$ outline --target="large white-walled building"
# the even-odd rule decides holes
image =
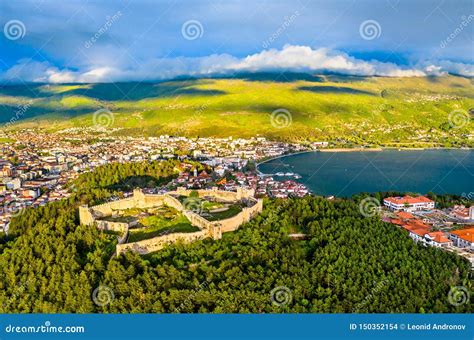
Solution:
[[[401,211],[399,210],[411,212],[422,210],[427,210],[434,209],[435,205],[434,201],[424,196],[413,197],[409,196],[402,197],[388,197],[384,199],[384,205],[392,210]]]

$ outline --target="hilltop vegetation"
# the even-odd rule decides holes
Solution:
[[[133,83],[66,85],[32,85],[0,88],[0,116],[4,122],[10,121],[23,105],[29,105],[11,127],[40,126],[54,130],[70,127],[95,126],[91,114],[104,107],[113,113],[113,118],[107,121],[108,129],[120,128],[119,134],[139,134],[152,135],[169,134],[191,136],[233,136],[250,137],[258,134],[277,139],[296,141],[344,139],[354,144],[371,144],[401,146],[420,145],[439,145],[454,146],[471,145],[466,136],[474,127],[472,121],[454,127],[448,115],[457,109],[469,114],[474,105],[474,86],[471,79],[453,76],[422,78],[399,78],[332,76],[316,76],[297,74],[254,74],[225,78],[179,80],[157,83]],[[285,109],[291,114],[291,124],[272,124],[271,113],[278,109]]]
[[[131,176],[148,175],[160,179],[170,176],[176,163],[164,161],[162,169],[144,164],[107,166],[85,175],[76,182],[75,193],[68,199],[34,209],[28,209],[12,221],[12,237],[0,246],[0,311],[9,313],[98,312],[134,313],[193,312],[239,313],[322,312],[473,312],[473,304],[467,303],[456,306],[449,303],[448,294],[452,286],[464,286],[472,289],[469,264],[465,259],[441,250],[415,244],[404,231],[375,217],[368,219],[361,215],[357,202],[350,199],[330,200],[309,196],[302,199],[266,201],[263,213],[234,233],[225,234],[222,240],[207,239],[190,244],[173,244],[159,252],[142,257],[132,252],[111,259],[117,237],[91,227],[79,226],[76,211],[78,204],[91,202],[111,196],[110,188]],[[98,286],[107,286],[105,303],[96,304],[91,297]],[[306,240],[295,241],[288,236],[290,230],[308,234]],[[119,174],[114,180],[103,180],[102,175]],[[284,295],[275,296],[275,288]]]

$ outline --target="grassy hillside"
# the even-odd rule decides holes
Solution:
[[[94,126],[93,112],[106,107],[113,113],[113,119],[108,119],[109,128],[122,128],[118,133],[141,133],[150,135],[171,134],[194,136],[254,136],[258,134],[293,141],[343,138],[358,143],[419,143],[437,141],[461,144],[469,143],[466,134],[473,130],[473,120],[459,127],[449,123],[449,114],[455,110],[467,112],[474,107],[474,87],[472,79],[450,76],[431,78],[394,78],[372,77],[315,76],[296,74],[275,75],[259,74],[227,78],[180,80],[158,83],[127,83],[71,85],[37,85],[0,87],[0,119],[6,123],[14,117],[20,118],[9,127],[42,126],[54,130],[70,127]],[[291,116],[291,124],[286,125],[288,114],[284,112],[281,121],[272,124],[271,113],[278,109],[287,110]]]

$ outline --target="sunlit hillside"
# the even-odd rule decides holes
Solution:
[[[425,78],[402,78],[327,76],[313,76],[301,74],[254,74],[228,78],[179,80],[157,83],[127,83],[71,85],[28,85],[0,87],[0,116],[3,123],[10,122],[8,129],[30,126],[56,130],[72,127],[95,126],[105,124],[108,130],[118,133],[157,135],[161,134],[195,136],[248,136],[262,135],[273,138],[296,141],[343,138],[356,142],[378,143],[382,142],[401,143],[430,143],[434,141],[459,145],[469,144],[469,136],[474,126],[470,117],[474,103],[474,87],[472,79],[453,76]],[[101,109],[109,109],[111,113],[102,124],[93,119],[93,113]]]

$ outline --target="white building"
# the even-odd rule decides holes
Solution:
[[[411,212],[415,211],[426,210],[434,209],[435,205],[435,202],[428,198],[424,196],[413,197],[409,196],[405,196],[403,197],[389,197],[384,199],[384,205],[390,209],[399,211],[400,210]]]
[[[454,246],[461,248],[466,248],[472,250],[474,250],[474,227],[469,227],[471,228],[468,228],[452,231],[449,234],[450,239],[453,241]]]

